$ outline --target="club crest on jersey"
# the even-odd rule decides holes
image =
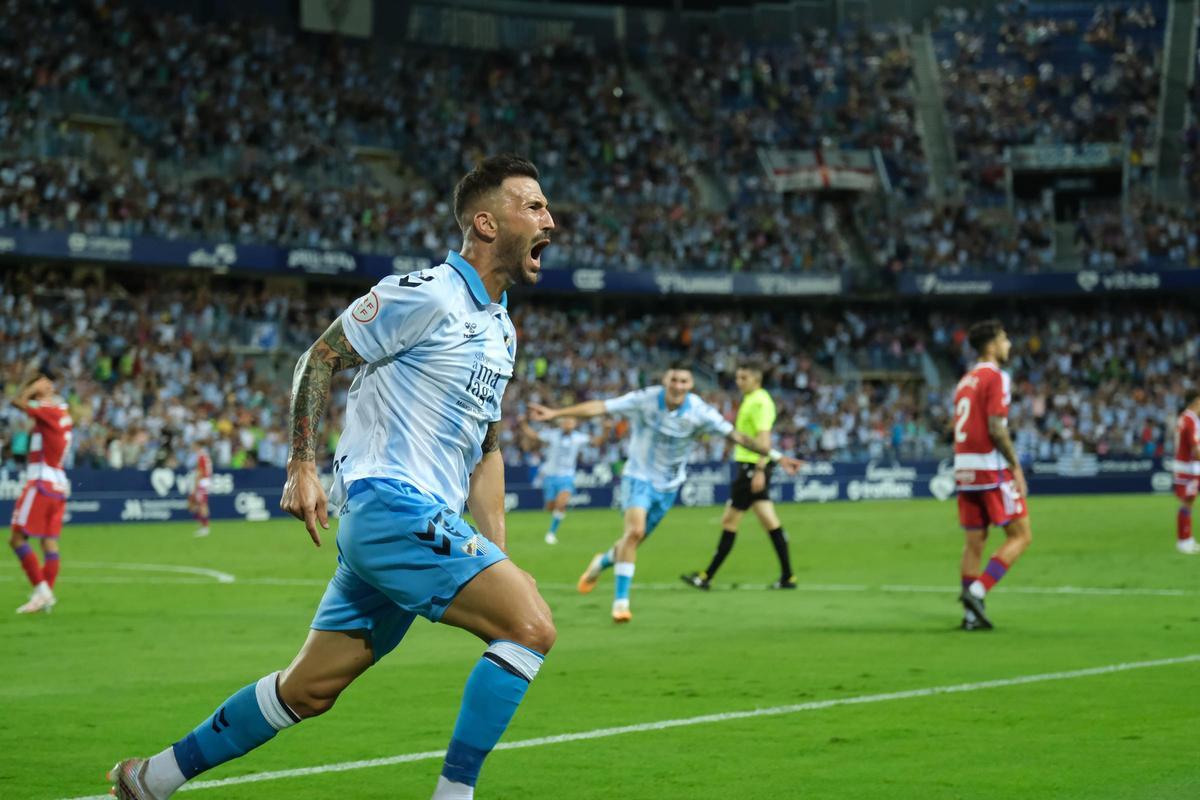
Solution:
[[[481,361],[477,361],[473,366],[466,388],[467,392],[483,404],[493,404],[497,401],[496,392],[502,374],[491,368]]]
[[[360,323],[368,323],[372,321],[378,313],[380,305],[375,291],[371,291],[358,300],[351,313],[353,318]]]
[[[487,554],[488,548],[485,542],[479,534],[474,534],[462,544],[461,548],[464,553],[469,556],[482,556]]]

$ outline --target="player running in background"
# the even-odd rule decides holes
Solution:
[[[1007,417],[1010,403],[1010,376],[1000,368],[1009,358],[1011,343],[1001,323],[996,320],[985,320],[972,325],[968,332],[969,342],[979,356],[979,361],[958,383],[954,399],[954,464],[960,523],[965,533],[965,544],[961,566],[961,602],[964,607],[963,629],[989,629],[993,627],[985,612],[985,596],[1029,546],[1032,537],[1026,504],[1028,491],[1025,477],[1009,433]],[[980,571],[988,528],[992,525],[1003,527],[1006,537],[984,569]]]
[[[1177,420],[1174,477],[1174,490],[1181,503],[1177,513],[1177,540],[1176,545],[1178,552],[1189,555],[1200,554],[1200,546],[1193,537],[1191,525],[1193,504],[1200,489],[1200,391],[1190,389],[1185,398],[1185,409]]]
[[[204,537],[210,534],[209,526],[210,516],[208,497],[211,485],[212,463],[207,447],[207,443],[201,439],[197,439],[193,444],[192,466],[193,470],[193,489],[188,498],[188,508],[200,525],[194,533],[195,537]]]
[[[537,446],[542,448],[542,461],[538,474],[542,482],[545,509],[551,512],[551,522],[544,539],[547,544],[558,544],[557,533],[564,518],[574,491],[575,474],[581,449],[590,442],[589,436],[578,428],[578,422],[575,418],[566,417],[559,419],[559,426],[539,433],[522,420],[522,433]]]
[[[532,163],[509,155],[485,159],[455,189],[454,210],[464,235],[463,249],[435,268],[386,278],[348,308],[298,361],[294,376],[291,412],[292,443],[281,507],[303,520],[314,543],[320,545],[320,528],[327,527],[327,499],[317,474],[316,455],[333,373],[357,368],[348,398],[345,429],[335,452],[333,502],[340,510],[337,569],[320,603],[305,644],[290,665],[240,689],[178,742],[151,758],[122,760],[109,775],[120,800],[164,800],[194,776],[264,745],[280,731],[329,710],[344,688],[399,644],[417,615],[465,629],[489,643],[470,674],[433,800],[471,799],[483,761],[502,736],[556,636],[549,609],[529,576],[505,556],[504,473],[499,441],[501,399],[514,368],[516,333],[507,313],[505,289],[515,283],[534,284],[553,223]],[[413,676],[412,693],[419,698],[421,680],[438,680],[438,675]],[[479,532],[460,516],[467,505]],[[354,798],[358,792],[344,788],[333,793]]]
[[[626,416],[631,422],[629,453],[621,479],[621,499],[624,512],[624,532],[611,549],[595,556],[579,581],[579,590],[584,593],[592,591],[602,571],[613,566],[616,578],[612,615],[615,622],[628,622],[632,617],[629,598],[638,547],[655,529],[672,506],[686,477],[686,465],[697,438],[708,433],[716,433],[782,465],[789,474],[794,474],[802,463],[741,434],[712,407],[691,391],[695,383],[689,366],[675,365],[665,372],[662,386],[641,389],[613,399],[588,401],[557,410],[531,403],[531,415],[535,420],[547,421],[563,417],[589,418],[609,414]]]
[[[70,445],[73,424],[66,404],[55,395],[55,386],[47,376],[39,374],[27,382],[13,401],[14,405],[29,415],[35,423],[30,442],[26,483],[14,506],[10,544],[33,588],[30,599],[17,609],[17,613],[50,612],[57,602],[53,591],[61,564],[58,542],[70,487],[62,462]],[[39,539],[44,559],[40,564],[29,543],[29,536]]]
[[[731,489],[731,498],[726,506],[722,520],[722,531],[716,551],[709,565],[704,571],[680,576],[686,584],[707,591],[719,568],[733,548],[739,523],[746,511],[751,509],[770,538],[780,563],[780,579],[770,586],[775,589],[796,589],[797,583],[791,567],[788,541],[769,494],[769,482],[773,465],[770,459],[737,444],[734,455],[735,476]],[[735,422],[736,430],[754,440],[763,448],[771,449],[771,429],[776,419],[775,405],[770,395],[763,387],[764,369],[759,362],[750,360],[740,364],[735,373],[736,383],[743,396]]]

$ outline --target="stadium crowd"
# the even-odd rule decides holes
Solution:
[[[113,236],[135,235],[438,255],[457,239],[444,191],[486,149],[537,153],[560,224],[546,267],[840,272],[866,266],[923,270],[1043,270],[1055,261],[1053,220],[1033,207],[981,222],[976,201],[1002,182],[1002,149],[1009,144],[1113,140],[1128,143],[1135,161],[1152,136],[1164,13],[1154,3],[1103,6],[1091,17],[1074,8],[1049,16],[1031,16],[1021,3],[1001,6],[999,33],[984,12],[943,11],[936,38],[946,86],[946,107],[973,194],[965,206],[936,207],[926,199],[927,167],[916,116],[905,27],[809,29],[786,45],[761,45],[716,34],[657,39],[628,53],[602,52],[582,39],[510,54],[441,50],[405,45],[388,49],[296,32],[266,21],[210,23],[163,10],[147,11],[116,0],[86,4],[41,0],[6,0],[11,24],[0,31],[0,81],[14,90],[0,101],[0,227],[66,229]],[[772,192],[757,158],[759,148],[878,149],[897,200],[891,212],[844,213],[846,201]],[[1126,214],[1117,238],[1111,216],[1100,209],[1081,222],[1074,242],[1087,267],[1127,264],[1154,248],[1122,244],[1160,239],[1142,214]],[[63,121],[76,110],[113,117],[123,122],[119,151],[86,145]],[[360,146],[380,147],[399,156],[403,169],[373,168],[357,158]],[[1200,226],[1191,213],[1174,212],[1175,239],[1195,239]],[[700,191],[705,179],[720,187],[728,203]],[[629,74],[638,67],[653,89],[647,94]]]
[[[1065,4],[1056,9],[1043,4],[1034,15],[1025,2],[1010,2],[991,8],[940,10],[935,41],[941,63],[946,109],[959,157],[965,163],[964,178],[976,200],[1003,195],[1005,150],[1006,146],[1116,142],[1129,147],[1130,167],[1135,181],[1143,177],[1145,154],[1153,145],[1161,64],[1164,11],[1163,3]]]
[[[207,440],[220,469],[285,464],[288,449],[286,388],[293,360],[353,298],[353,290],[312,292],[308,297],[276,295],[250,285],[196,286],[191,277],[156,279],[152,287],[124,289],[118,281],[62,270],[0,272],[0,370],[6,396],[14,395],[24,374],[36,363],[54,374],[77,422],[71,464],[101,468],[186,463],[192,441]],[[537,460],[518,428],[530,401],[558,404],[615,395],[656,381],[662,367],[681,358],[695,366],[700,391],[727,416],[734,416],[739,399],[731,379],[742,356],[756,353],[766,360],[780,413],[776,429],[780,447],[811,459],[920,458],[945,454],[952,384],[970,359],[964,335],[970,319],[936,310],[926,314],[876,308],[808,309],[795,314],[736,308],[643,312],[626,307],[590,311],[530,300],[513,309],[520,345],[516,373],[505,398],[504,450],[509,463]],[[1186,368],[1200,353],[1200,325],[1181,307],[1143,307],[1118,311],[1043,308],[1003,314],[1014,344],[1014,427],[1020,452],[1040,458],[1083,452],[1164,455],[1188,379]],[[0,464],[15,465],[29,446],[25,418],[7,403],[0,410]],[[584,457],[601,462],[619,461],[624,425],[594,426],[595,442]],[[327,431],[332,454],[349,377],[338,380]],[[698,450],[697,459],[722,459],[725,443],[714,439]]]

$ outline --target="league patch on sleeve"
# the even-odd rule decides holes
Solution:
[[[361,323],[369,323],[377,316],[380,305],[378,297],[373,290],[359,300],[353,308],[351,314],[354,319]]]

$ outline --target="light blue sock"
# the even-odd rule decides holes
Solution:
[[[471,786],[476,784],[483,761],[495,746],[507,727],[544,659],[543,655],[510,641],[498,640],[491,643],[468,678],[460,711],[445,759],[442,774],[447,780]]]
[[[565,512],[553,511],[549,531],[551,534],[556,534],[562,521],[565,516]]]
[[[277,689],[277,672],[243,688],[233,695],[191,733],[173,746],[174,757],[185,780],[189,779],[220,764],[241,756],[272,739],[278,731],[295,724],[300,719],[282,702]]]
[[[614,599],[620,601],[628,601],[631,587],[632,580],[635,570],[635,564],[632,562],[618,562],[615,566],[615,592]]]
[[[603,553],[601,557],[600,566],[602,570],[612,567],[615,562],[615,546]]]

